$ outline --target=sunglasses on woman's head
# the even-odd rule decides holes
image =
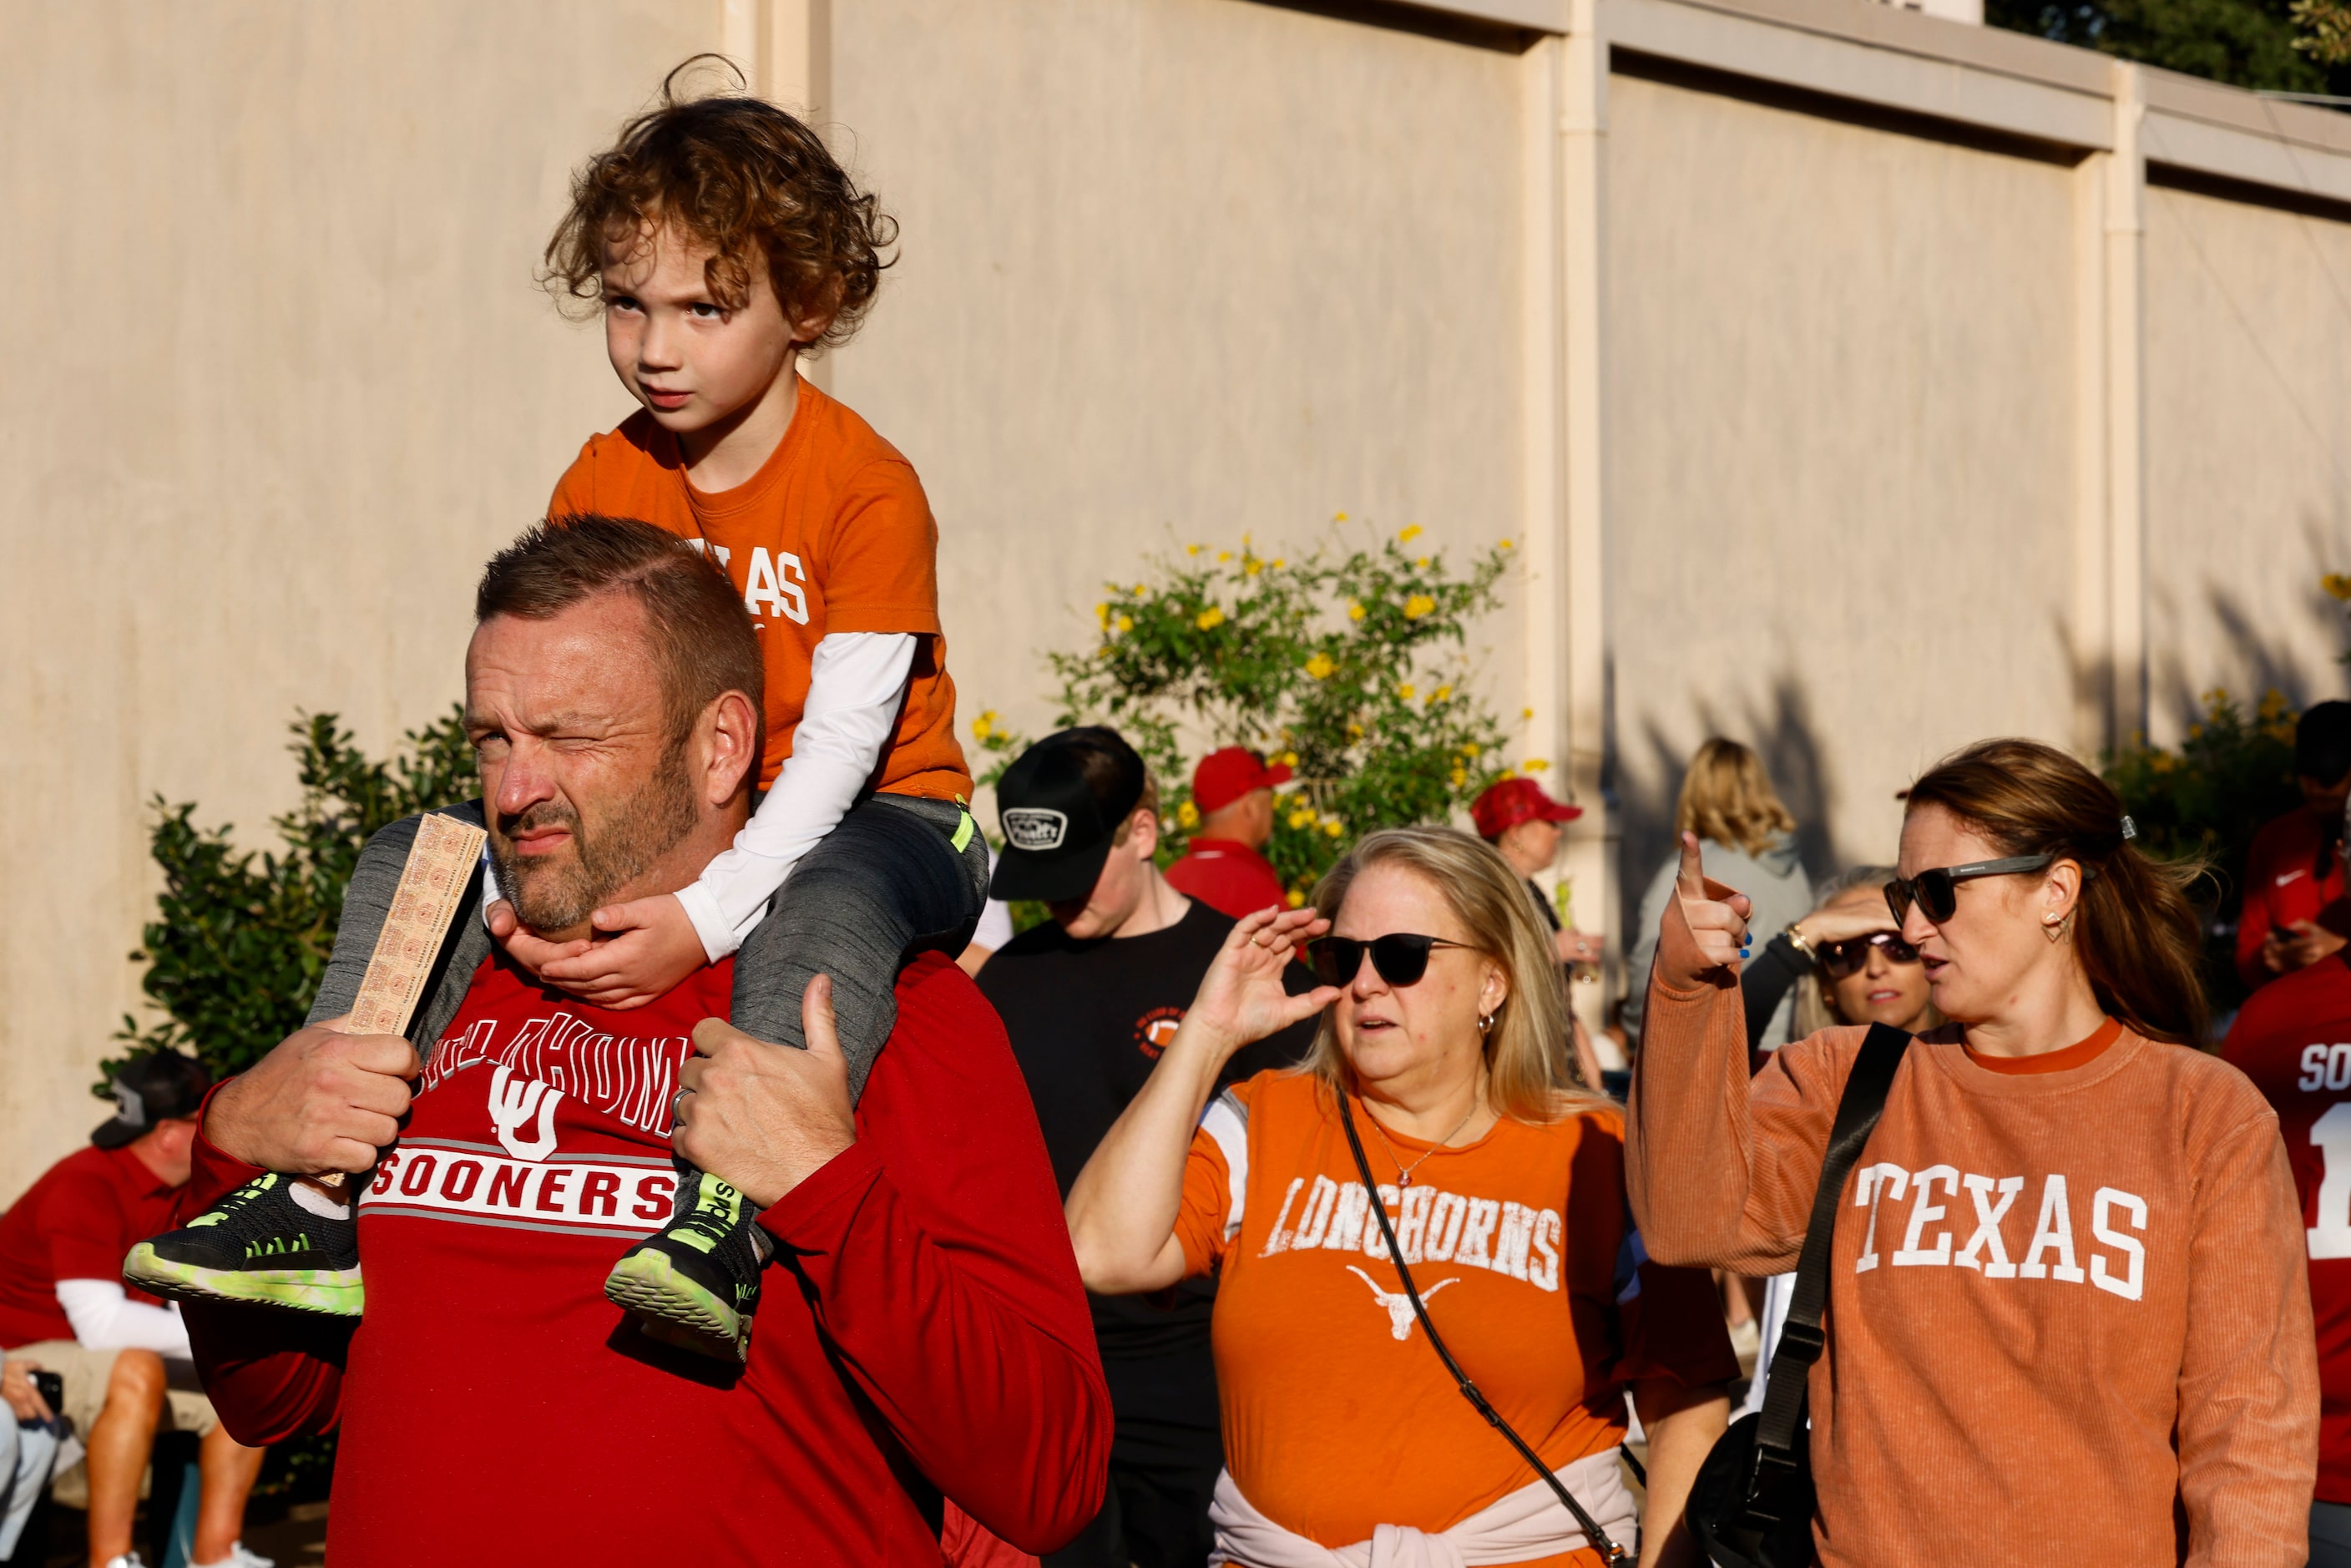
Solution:
[[[1904,965],[1918,962],[1917,949],[1893,933],[1882,932],[1825,945],[1818,950],[1818,959],[1821,968],[1832,979],[1843,979],[1863,970],[1872,947],[1881,947],[1891,963]]]
[[[1308,956],[1313,972],[1321,984],[1341,988],[1353,982],[1367,952],[1376,973],[1391,987],[1406,988],[1423,979],[1434,947],[1465,947],[1468,945],[1416,934],[1391,934],[1367,941],[1333,936],[1321,937],[1308,944]]]
[[[1985,877],[2024,873],[2044,869],[2057,858],[2053,853],[2015,857],[1923,871],[1912,878],[1897,878],[1885,884],[1885,893],[1895,921],[1904,921],[1914,900],[1931,922],[1939,924],[1949,920],[1956,912],[1958,883]]]

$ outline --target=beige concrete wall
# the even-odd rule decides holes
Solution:
[[[2199,695],[2217,685],[2252,699],[2273,685],[2298,704],[2346,695],[2345,670],[2334,661],[2350,642],[2343,609],[2316,586],[2322,573],[2351,571],[2351,225],[2158,186],[2147,193],[2147,251],[2150,727],[2158,739],[2174,740],[2200,707]]]
[[[1669,844],[1671,803],[1688,752],[1711,730],[1758,745],[1801,818],[1813,870],[1890,854],[1900,818],[1894,794],[1926,763],[1960,742],[2003,732],[2066,740],[2073,392],[2066,350],[2074,314],[2066,170],[1617,75],[1611,83],[1609,590],[1617,774],[1625,809],[1625,896],[1633,903]]]
[[[1343,510],[1358,538],[1418,522],[1434,546],[1479,547],[1517,531],[1519,424],[1519,63],[1515,56],[1234,0],[1014,0],[946,7],[924,0],[861,0],[834,8],[833,117],[854,135],[845,146],[904,224],[903,257],[868,328],[834,365],[831,386],[907,453],[924,476],[942,524],[942,607],[965,717],[991,706],[1033,735],[1049,724],[1044,649],[1083,647],[1104,580],[1133,580],[1134,562],[1184,539],[1236,543],[1246,531],[1270,552],[1304,549]],[[1489,689],[1510,715],[1519,708],[1514,613],[1490,622]]]
[[[80,1140],[105,1113],[85,1092],[117,1020],[139,1000],[131,951],[156,890],[144,846],[150,795],[201,801],[203,821],[234,821],[252,844],[295,796],[284,727],[298,707],[339,710],[372,746],[431,717],[458,695],[470,581],[487,552],[531,519],[581,437],[627,411],[593,334],[562,323],[530,278],[571,164],[649,96],[668,64],[716,38],[718,5],[618,0],[322,5],[294,0],[196,0],[171,5],[8,0],[0,9],[0,144],[7,149],[0,265],[15,297],[0,325],[9,372],[0,384],[0,883],[12,893],[0,917],[0,1202]]]

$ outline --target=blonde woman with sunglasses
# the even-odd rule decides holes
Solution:
[[[2300,1210],[2273,1113],[2243,1075],[2201,1051],[2200,930],[2181,869],[2143,856],[2113,789],[2072,757],[2032,741],[1987,741],[1945,760],[1910,789],[1888,908],[1949,1023],[1909,1043],[1840,1204],[1829,1268],[1825,1347],[1809,1379],[1814,1552],[1830,1566],[1991,1561],[2115,1565],[2302,1563],[2314,1472],[2319,1401]],[[1631,1196],[1654,1257],[1761,1274],[1792,1267],[1803,1240],[1829,1131],[1865,1031],[1834,1028],[1786,1047],[1750,1082],[1740,989],[1750,913],[1745,896],[1705,877],[1698,843],[1687,839],[1676,899],[1666,909],[1632,1102]]]
[[[1308,909],[1240,921],[1153,1074],[1073,1185],[1067,1209],[1082,1277],[1098,1293],[1151,1292],[1211,1272],[1219,1278],[1212,1332],[1228,1460],[1213,1511],[1222,1560],[1254,1568],[1359,1568],[1370,1563],[1468,1562],[1599,1568],[1594,1536],[1462,1394],[1427,1338],[1430,1324],[1484,1396],[1610,1543],[1633,1548],[1635,1510],[1619,1472],[1628,1390],[1648,1432],[1651,1532],[1638,1546],[1642,1563],[1696,1562],[1677,1518],[1698,1463],[1725,1423],[1724,1383],[1737,1373],[1706,1276],[1648,1263],[1628,1220],[1617,1108],[1579,1082],[1568,1054],[1565,992],[1552,940],[1517,876],[1489,846],[1447,829],[1406,829],[1371,834],[1332,871]],[[1210,1100],[1221,1066],[1240,1046],[1320,1010],[1320,1031],[1304,1069],[1261,1073]],[[1303,950],[1322,984],[1301,996],[1285,992],[1282,974]]]

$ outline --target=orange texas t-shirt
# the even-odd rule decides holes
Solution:
[[[919,481],[909,462],[855,413],[803,379],[788,434],[752,479],[730,491],[705,494],[688,483],[675,438],[642,410],[614,431],[591,437],[555,487],[549,517],[597,514],[646,520],[714,552],[743,594],[764,643],[767,737],[759,781],[771,784],[791,750],[809,692],[813,652],[827,632],[913,632],[921,638],[896,735],[872,782],[880,791],[938,799],[970,799],[973,784],[954,729],[955,698],[937,610],[936,528]]]
[[[1333,1549],[1369,1539],[1381,1522],[1439,1531],[1536,1479],[1531,1469],[1465,1400],[1415,1322],[1349,1152],[1331,1093],[1311,1074],[1268,1070],[1214,1101],[1189,1151],[1176,1232],[1191,1275],[1219,1274],[1212,1332],[1228,1469],[1244,1497],[1276,1523]],[[1619,1115],[1594,1110],[1543,1126],[1504,1119],[1477,1143],[1449,1149],[1389,1134],[1384,1145],[1354,1101],[1356,1124],[1413,1278],[1447,1345],[1500,1414],[1556,1469],[1623,1440],[1627,1382],[1662,1375],[1692,1385],[1726,1381],[1739,1373],[1708,1275],[1650,1264],[1628,1218]],[[1427,1152],[1400,1192],[1388,1144],[1407,1166]],[[1588,1550],[1539,1560],[1557,1564],[1598,1563]]]

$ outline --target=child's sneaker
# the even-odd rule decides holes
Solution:
[[[360,1316],[364,1300],[354,1207],[298,1179],[272,1172],[257,1177],[233,1191],[184,1228],[141,1243],[126,1258],[122,1275],[129,1284],[157,1296],[183,1301],[254,1302],[308,1312],[354,1318]]]
[[[614,1302],[650,1321],[645,1329],[656,1338],[720,1359],[747,1362],[751,1320],[758,1303],[763,1257],[750,1207],[736,1188],[704,1172],[693,1186],[694,1197],[662,1231],[632,1248],[613,1267],[605,1284],[605,1295]]]

